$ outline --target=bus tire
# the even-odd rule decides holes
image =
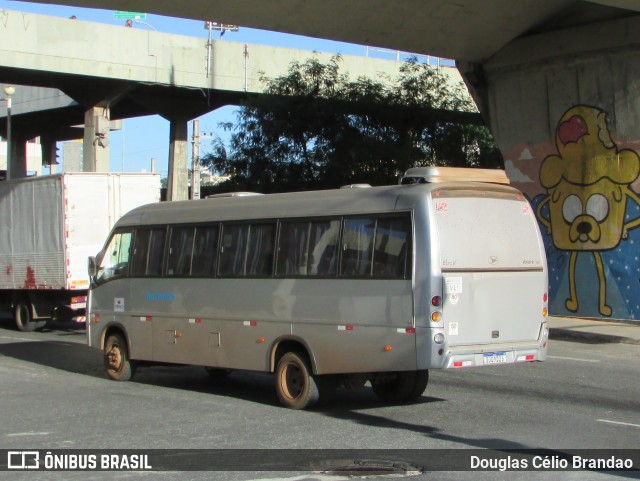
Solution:
[[[311,406],[317,402],[319,398],[319,390],[305,357],[295,352],[288,352],[282,356],[277,365],[276,372],[276,390],[279,401],[285,407],[292,409],[304,409]]]
[[[105,343],[104,356],[104,364],[107,375],[110,379],[118,381],[127,381],[131,379],[135,372],[135,363],[129,359],[129,357],[126,343],[122,335],[115,333],[109,335]]]
[[[38,327],[38,323],[34,322],[32,316],[32,308],[31,304],[27,301],[21,300],[16,303],[14,307],[14,318],[16,325],[17,329],[22,332],[32,332]]]
[[[403,403],[415,401],[420,397],[425,390],[427,386],[429,378],[429,370],[422,370],[420,371],[407,371],[397,372],[395,378],[389,381],[381,382],[372,381],[372,387],[377,397],[382,401],[386,403]]]

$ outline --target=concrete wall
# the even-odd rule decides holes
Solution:
[[[584,27],[532,37],[514,43],[483,66],[489,87],[488,102],[491,125],[504,155],[507,172],[513,183],[527,194],[535,207],[546,244],[550,277],[550,312],[555,315],[635,319],[640,319],[640,155],[640,19],[604,23],[594,27]]]

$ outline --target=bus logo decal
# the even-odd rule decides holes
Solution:
[[[146,299],[150,301],[172,301],[176,300],[176,295],[173,293],[147,293],[146,295]]]

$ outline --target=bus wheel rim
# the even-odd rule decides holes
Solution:
[[[285,385],[287,394],[290,398],[295,399],[299,397],[303,391],[304,387],[304,378],[300,369],[296,364],[290,363],[287,367],[285,371],[284,380]]]
[[[113,345],[107,355],[108,366],[110,370],[117,371],[120,369],[122,362],[122,356],[119,348],[117,345]]]

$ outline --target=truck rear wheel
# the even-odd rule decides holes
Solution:
[[[319,397],[319,390],[308,364],[303,355],[296,352],[288,352],[281,357],[276,369],[276,388],[278,399],[283,406],[293,409],[303,409],[312,405],[318,401]]]
[[[26,301],[18,301],[14,307],[14,318],[16,325],[17,329],[22,332],[29,332],[34,331],[38,327],[38,323],[33,322],[32,307],[30,303]]]
[[[107,375],[112,379],[118,381],[126,381],[130,380],[135,372],[136,365],[129,357],[126,343],[123,336],[117,333],[109,335],[105,343],[104,356],[104,364]]]
[[[422,370],[420,371],[409,371],[397,372],[394,379],[377,382],[373,379],[371,383],[374,392],[380,400],[386,403],[404,403],[417,400],[422,394],[427,386],[429,378],[429,370]]]

